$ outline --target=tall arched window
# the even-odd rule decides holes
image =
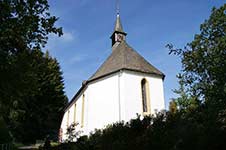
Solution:
[[[77,110],[76,111],[77,107],[76,109],[77,105],[75,103],[74,105],[74,123],[76,123],[76,112]]]
[[[85,109],[85,94],[83,94],[82,97],[82,112],[81,116],[82,114],[81,119],[81,127],[84,127],[84,115],[85,111],[84,113]]]
[[[149,95],[148,91],[149,93],[148,86],[148,81],[147,83],[146,79],[142,79],[141,83],[142,97],[142,101],[143,113],[149,113],[150,112],[149,109],[150,111],[149,104],[150,106],[149,99]]]
[[[67,129],[69,127],[69,123],[70,115],[70,110],[68,110],[67,115]]]

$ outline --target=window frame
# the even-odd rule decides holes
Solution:
[[[82,107],[81,120],[81,128],[85,127],[84,126],[84,120],[85,106],[85,94],[83,94],[82,97]]]
[[[142,114],[145,115],[149,115],[151,114],[150,103],[150,96],[149,83],[147,79],[143,78],[142,77],[141,84],[141,92],[142,108]],[[146,103],[146,107],[145,105]],[[147,108],[144,108],[145,107]]]
[[[74,123],[76,123],[76,118],[77,108],[77,104],[75,102],[74,107]]]

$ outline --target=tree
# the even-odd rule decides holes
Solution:
[[[178,74],[177,77],[179,80],[179,89],[176,89],[172,91],[180,96],[176,98],[173,98],[171,102],[169,103],[171,104],[170,106],[173,106],[171,107],[169,108],[173,109],[175,108],[172,108],[174,106],[175,107],[175,106],[181,111],[189,111],[195,109],[199,106],[200,106],[200,103],[197,96],[194,94],[189,94],[189,92],[186,86],[184,85],[186,84],[185,80],[186,80],[184,75],[180,74]]]
[[[54,25],[57,20],[56,16],[50,16],[48,1],[46,0],[1,0],[0,3],[1,12],[0,19],[1,22],[0,27],[1,31],[0,33],[1,41],[0,39],[1,49],[1,54],[9,55],[17,52],[27,50],[31,50],[36,48],[39,49],[44,46],[47,42],[49,32],[50,33],[54,33],[62,36],[62,28],[56,28]]]
[[[181,87],[175,91],[181,96],[175,100],[181,101],[183,105],[186,104],[186,113],[182,115],[185,119],[187,124],[195,130],[188,133],[193,133],[191,137],[197,137],[195,141],[200,141],[196,144],[199,149],[223,149],[224,145],[224,140],[226,139],[225,134],[226,133],[225,126],[226,94],[226,47],[226,4],[217,9],[213,8],[212,12],[208,20],[206,20],[200,27],[200,33],[195,35],[194,40],[186,45],[184,49],[175,49],[171,43],[166,46],[170,49],[170,52],[180,56],[182,60],[182,77],[179,82]],[[195,109],[189,110],[192,106],[195,106]],[[200,105],[193,105],[192,101]],[[192,119],[193,123],[190,122]]]
[[[209,18],[200,26],[200,34],[196,34],[193,41],[187,44],[184,49],[176,49],[170,44],[166,45],[170,49],[170,53],[178,54],[182,59],[182,63],[184,80],[185,84],[189,90],[190,94],[195,96],[199,98],[199,100],[204,101],[216,109],[220,109],[225,108],[226,104],[226,77],[225,79],[226,73],[226,24],[226,3],[218,9],[213,8],[212,13]]]
[[[63,91],[64,87],[62,75],[59,64],[56,59],[50,57],[48,53],[44,54],[41,50],[47,42],[49,33],[53,33],[62,36],[62,28],[55,27],[55,22],[59,19],[50,15],[48,1],[46,0],[0,0],[0,51],[0,113],[3,117],[6,123],[10,128],[16,140],[27,142],[34,142],[35,139],[40,139],[44,137],[44,134],[55,133],[59,127],[63,109],[67,101],[67,99]]]
[[[12,137],[11,137],[8,129],[5,123],[5,122],[1,116],[0,117],[0,144],[2,144],[11,143],[12,139]]]
[[[62,116],[63,114],[63,110],[67,102],[67,99],[63,91],[64,87],[62,75],[58,62],[54,58],[50,57],[48,53],[45,54],[39,50],[34,50],[30,53],[23,52],[18,55],[16,63],[18,68],[17,71],[23,64],[24,71],[23,76],[20,77],[18,83],[19,89],[16,89],[14,95],[12,103],[17,103],[11,106],[10,108],[8,120],[10,126],[16,139],[20,139],[23,143],[35,142],[36,139],[43,139],[46,135],[50,135],[55,137],[56,139],[60,125]]]

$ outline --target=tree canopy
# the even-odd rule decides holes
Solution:
[[[53,33],[62,36],[62,27],[56,27],[55,24],[58,18],[50,14],[48,2],[47,0],[0,0],[0,79],[0,112],[13,135],[16,141],[28,142],[33,142],[37,139],[43,139],[47,134],[51,134],[57,137],[57,131],[60,125],[63,109],[67,102],[67,99],[64,93],[64,86],[62,74],[59,64],[56,59],[51,57],[48,52],[44,53],[42,51],[48,39],[48,34]]]
[[[194,40],[186,45],[184,49],[175,49],[171,44],[167,45],[170,49],[170,53],[176,54],[180,56],[182,60],[182,67],[183,73],[182,71],[184,85],[188,88],[188,93],[197,97],[201,100],[207,103],[215,104],[219,106],[225,106],[226,88],[226,53],[226,4],[225,4],[218,9],[214,7],[210,16],[204,23],[200,25],[200,33],[195,35]]]

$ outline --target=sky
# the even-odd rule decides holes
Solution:
[[[182,71],[181,62],[179,57],[168,54],[169,50],[165,47],[167,43],[171,43],[178,48],[183,48],[185,45],[193,40],[195,34],[199,33],[200,24],[204,22],[209,16],[213,7],[219,7],[226,2],[222,0],[119,0],[121,22],[124,30],[127,34],[127,43],[132,47],[148,61],[166,75],[164,82],[164,94],[167,110],[169,101],[178,96],[172,91],[178,88],[178,80],[175,76]],[[49,0],[51,14],[60,18],[55,25],[63,28],[64,35],[60,37],[50,34],[48,42],[44,50],[48,50],[51,56],[55,57],[60,64],[63,73],[66,95],[70,101],[81,86],[83,80],[87,80],[99,67],[111,53],[111,42],[110,37],[113,32],[116,16],[116,0]]]

